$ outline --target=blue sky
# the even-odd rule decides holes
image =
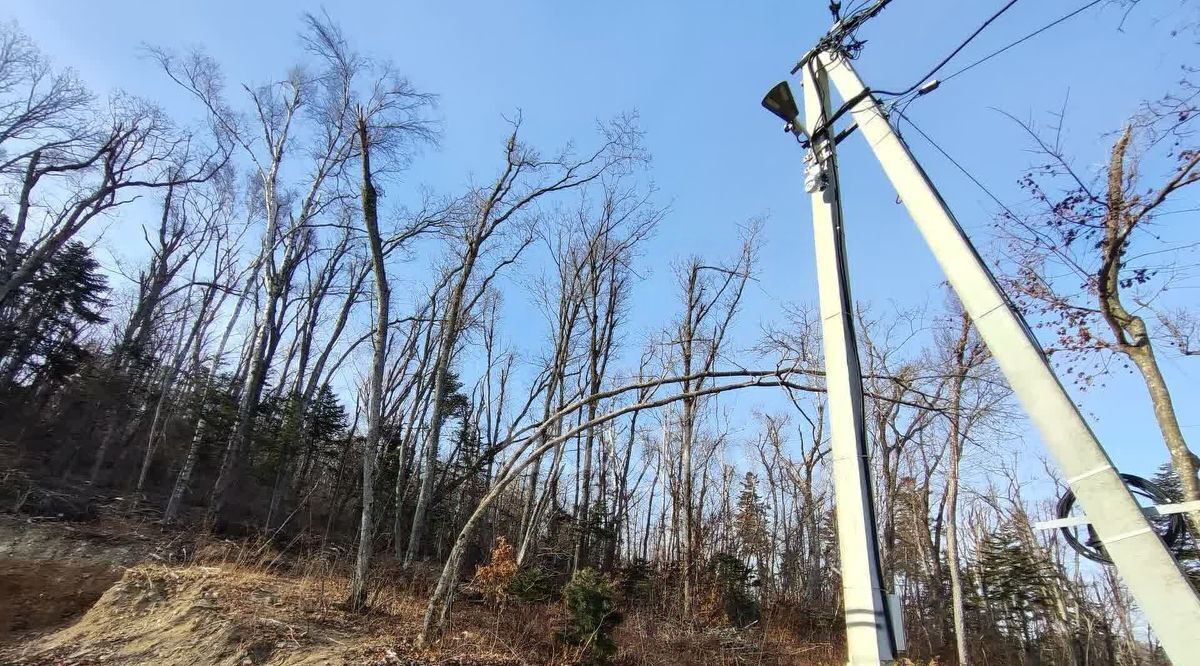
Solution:
[[[670,212],[646,254],[651,275],[639,288],[634,326],[656,328],[675,304],[668,258],[729,255],[736,248],[737,224],[757,216],[767,216],[759,286],[750,294],[742,327],[747,335],[774,318],[782,302],[816,300],[807,194],[803,193],[800,151],[758,101],[828,26],[827,2],[513,2],[481,3],[346,2],[326,5],[359,49],[393,59],[419,88],[438,94],[446,134],[439,150],[425,154],[408,174],[408,181],[452,193],[472,175],[489,176],[507,125],[504,116],[521,110],[530,141],[550,148],[574,137],[585,143],[596,120],[636,108],[654,158],[652,175]],[[995,109],[1046,123],[1069,95],[1067,148],[1085,165],[1099,164],[1105,157],[1107,139],[1143,100],[1162,95],[1180,75],[1179,64],[1195,60],[1195,39],[1166,37],[1180,18],[1177,0],[1144,0],[1118,32],[1121,10],[1102,5],[974,70],[911,106],[908,114],[1009,203],[1020,204],[1016,180],[1035,159],[1020,129]],[[299,13],[321,7],[307,2],[150,3],[110,0],[103,2],[18,2],[6,10],[59,64],[74,66],[97,92],[119,88],[159,100],[178,115],[195,111],[136,50],[142,42],[181,48],[200,45],[224,64],[230,82],[263,82],[279,76],[298,55]],[[842,175],[855,294],[875,304],[941,305],[940,274],[874,161],[857,136],[842,144]],[[898,0],[862,34],[870,41],[857,66],[867,84],[884,89],[906,88],[1002,3],[997,0]],[[1143,389],[1134,378],[1121,376],[1081,398],[1102,440],[1124,470],[1146,473],[1166,458]],[[976,242],[985,246],[994,205],[919,138],[910,136],[913,147]],[[1017,5],[978,39],[954,64],[964,64],[1078,6],[1081,2],[1031,0]],[[1200,417],[1192,416],[1199,370],[1182,361],[1164,362],[1189,436],[1200,439]],[[509,297],[510,319],[528,305]]]

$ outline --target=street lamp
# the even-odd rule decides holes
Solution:
[[[799,119],[799,110],[793,94],[787,81],[781,81],[766,94],[762,101],[762,106],[785,122],[785,131],[789,131],[804,143],[808,143],[809,138]]]
[[[834,489],[837,512],[837,534],[847,646],[847,663],[854,666],[892,665],[904,642],[899,605],[889,593],[882,568],[864,419],[864,395],[852,313],[853,300],[848,279],[844,231],[834,151],[835,140],[823,129],[811,139],[800,124],[798,105],[786,80],[773,87],[762,100],[763,107],[787,123],[784,129],[793,133],[804,149],[805,190],[811,194],[819,302],[829,410]],[[829,117],[827,80],[812,68],[804,68],[805,115],[817,130],[821,119]]]

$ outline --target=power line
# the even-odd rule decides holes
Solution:
[[[906,121],[930,144],[1012,217],[1016,217],[1014,213],[980,181],[943,149],[905,114],[909,105],[922,94],[910,95],[917,86],[913,86],[902,93],[889,105],[889,113],[894,113],[900,119]],[[1011,49],[1105,1],[1106,0],[1093,0],[1030,33],[953,72],[942,79],[939,83],[943,83]],[[1014,3],[1010,2],[997,15]],[[873,91],[882,94],[892,94],[880,91]],[[953,57],[953,52],[943,63]],[[978,29],[970,38],[978,34]],[[923,81],[928,80],[928,75]],[[897,122],[897,133],[899,128]]]
[[[972,69],[1054,27],[1105,1],[1106,0],[1093,0],[1026,35],[957,70],[938,81],[930,81],[939,85],[933,86],[927,90],[923,88],[915,93],[909,91],[893,99],[888,105],[888,115],[894,113],[899,117],[906,120],[932,144],[937,147],[928,136],[923,133],[905,114],[909,105],[926,92],[931,91],[942,83],[950,80]],[[896,132],[900,132],[899,125]],[[947,156],[953,163],[953,159]]]
[[[947,81],[989,60],[1026,41],[1106,0],[1094,0],[1021,38],[962,68],[943,78],[942,82]]]
[[[894,92],[875,90],[876,94],[896,96],[906,95],[916,89],[923,83],[928,80],[968,45],[993,22],[1015,4],[1019,0],[1010,0],[985,21],[947,56],[940,61],[932,70],[905,90],[898,92]]]
[[[997,204],[1013,219],[1017,219],[1016,214],[985,185],[927,134],[909,118],[900,111],[897,111],[897,115],[904,120],[933,147]]]
[[[856,4],[852,5],[845,13],[847,16],[851,16],[859,12],[865,8],[870,4],[870,0],[862,0]]]
[[[985,185],[910,119],[899,113],[900,117],[907,121],[921,136],[998,205],[1003,209],[1010,220],[1032,231],[1030,227],[1019,218],[1013,210],[998,197]],[[1018,321],[1026,336],[1045,360],[1045,353],[1037,342],[1037,338],[1028,324],[1024,317],[1018,317]],[[1013,313],[1019,310],[1004,289],[992,279],[1001,298]],[[980,265],[985,265],[984,260],[973,247],[971,249]],[[952,219],[953,224],[959,227],[961,233],[965,234],[958,222]]]

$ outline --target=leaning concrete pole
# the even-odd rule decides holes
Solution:
[[[849,112],[869,144],[959,298],[1066,478],[1108,553],[1174,664],[1200,664],[1200,600],[1115,470],[1109,458],[1060,383],[1019,313],[1012,307],[946,205],[901,138],[894,131],[878,101],[870,95],[862,95],[865,87],[845,57],[823,52],[814,58],[825,70],[843,99],[857,101]]]

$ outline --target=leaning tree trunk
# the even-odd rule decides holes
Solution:
[[[1126,349],[1126,353],[1138,369],[1143,377],[1153,406],[1154,414],[1172,461],[1172,466],[1179,478],[1185,501],[1200,500],[1200,479],[1198,473],[1200,462],[1188,446],[1179,423],[1172,397],[1160,369],[1149,337],[1143,337],[1144,344]],[[1200,536],[1200,512],[1193,511],[1186,514],[1194,535]],[[1146,330],[1140,317],[1135,317],[1130,328]]]
[[[268,351],[273,333],[276,306],[278,302],[277,294],[269,293],[260,325],[251,344],[249,366],[241,396],[234,431],[227,442],[218,475],[213,487],[208,516],[210,522],[219,519],[230,491],[238,474],[238,463],[253,434],[255,423],[255,416],[266,377],[268,362]]]
[[[204,414],[204,410],[218,377],[221,359],[257,276],[258,264],[255,264],[240,295],[220,340],[212,361],[212,365],[207,376],[203,381],[197,401],[197,408],[200,412],[194,432],[182,465],[178,473],[163,516],[164,523],[170,524],[176,520],[184,497],[190,485],[192,473],[199,454],[199,449],[210,425]]]
[[[471,239],[468,246],[458,279],[447,303],[446,320],[441,332],[438,353],[433,369],[434,379],[429,431],[422,472],[421,484],[410,530],[404,565],[411,565],[419,556],[429,511],[432,505],[441,429],[446,416],[445,409],[446,376],[449,371],[450,360],[458,337],[465,293],[479,252],[478,239]]]
[[[170,367],[164,373],[159,385],[159,393],[151,423],[150,430],[135,490],[140,495],[143,490],[153,458],[156,446],[156,440],[160,438],[165,427],[166,409],[170,394],[187,355],[188,350],[196,339],[205,319],[205,307],[202,308],[185,342],[182,338],[185,327],[180,328],[180,339],[177,343],[177,352]]]

